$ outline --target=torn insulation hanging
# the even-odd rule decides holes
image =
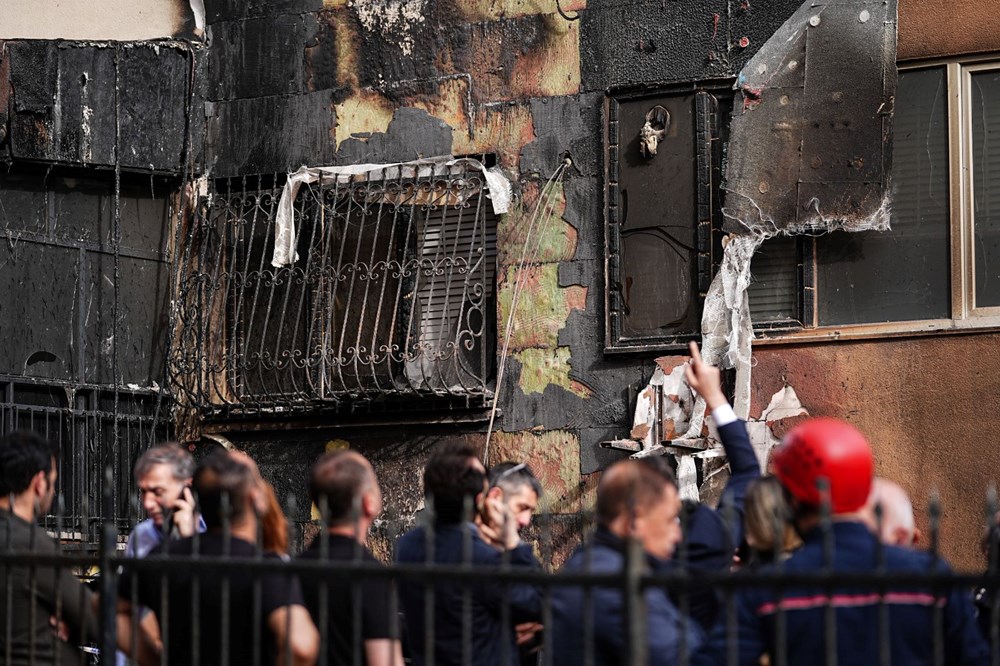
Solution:
[[[369,178],[377,177],[388,181],[401,177],[417,177],[442,176],[457,168],[471,168],[482,172],[488,187],[488,194],[494,214],[499,215],[507,212],[512,198],[510,182],[498,167],[488,168],[473,158],[439,157],[402,163],[380,164],[362,164],[337,167],[303,167],[290,174],[282,191],[275,220],[274,250],[271,264],[275,269],[295,263],[298,259],[295,243],[296,236],[294,203],[302,185],[324,180],[346,183],[356,176],[365,175]]]
[[[744,419],[749,411],[752,325],[747,294],[753,253],[766,239],[779,235],[888,229],[891,161],[891,118],[896,85],[896,0],[835,0],[828,2],[806,1],[764,45],[739,73],[731,127],[723,209],[727,237],[722,262],[706,297],[702,321],[703,353],[706,361],[737,370],[735,409]],[[692,418],[691,431],[700,430],[702,417]],[[705,411],[700,401],[695,413]]]

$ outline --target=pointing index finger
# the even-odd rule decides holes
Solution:
[[[689,352],[693,362],[700,363],[702,362],[702,359],[697,342],[691,341],[689,344]]]

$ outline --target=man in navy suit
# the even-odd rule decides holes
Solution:
[[[486,574],[474,582],[453,581],[429,584],[403,577],[398,584],[412,664],[492,666],[517,663],[518,657],[514,628],[519,623],[539,621],[541,614],[541,595],[533,585],[492,583]],[[397,545],[397,563],[410,565],[430,562],[443,565],[470,564],[474,567],[498,568],[506,562],[512,568],[535,569],[539,567],[530,546],[520,541],[517,521],[511,518],[501,499],[486,499],[488,487],[485,469],[470,446],[450,446],[433,455],[424,470],[424,489],[430,516],[428,523],[403,535]],[[474,512],[489,516],[485,523],[500,526],[498,548],[484,541],[474,521]],[[427,595],[433,591],[433,614],[429,618],[426,612]]]
[[[748,436],[745,422],[738,418],[722,392],[720,370],[704,362],[696,345],[693,341],[689,346],[692,359],[686,370],[686,377],[690,387],[704,398],[716,426],[729,463],[730,478],[715,509],[702,503],[684,502],[683,541],[677,548],[670,566],[696,572],[720,573],[730,570],[734,555],[743,538],[743,520],[745,499],[748,485],[760,476],[760,468]],[[706,630],[713,626],[719,610],[718,596],[710,586],[688,587],[688,612]],[[666,464],[662,457],[644,459],[650,464]]]

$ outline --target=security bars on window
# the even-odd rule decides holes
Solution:
[[[176,336],[170,370],[188,401],[208,414],[284,412],[327,407],[339,410],[425,408],[442,403],[450,407],[477,407],[491,397],[494,348],[495,219],[483,194],[486,185],[481,173],[460,162],[418,171],[375,167],[367,173],[324,177],[300,189],[295,204],[297,260],[285,266],[273,266],[276,213],[281,192],[258,177],[216,182],[216,191],[203,197],[180,246]]]

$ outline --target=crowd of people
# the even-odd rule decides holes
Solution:
[[[969,590],[924,578],[929,572],[946,576],[949,568],[938,556],[915,548],[921,540],[905,490],[875,475],[872,451],[863,434],[845,422],[811,418],[789,432],[762,475],[745,427],[725,399],[718,370],[704,363],[693,345],[687,382],[706,400],[732,470],[718,507],[681,501],[673,469],[661,456],[618,461],[603,472],[597,491],[594,532],[551,577],[520,575],[542,570],[531,545],[522,539],[542,498],[542,485],[524,462],[506,462],[487,470],[470,445],[441,446],[424,467],[425,516],[395,543],[395,567],[382,564],[368,548],[369,534],[384,505],[373,466],[357,451],[341,450],[323,455],[312,468],[308,488],[321,517],[321,532],[290,566],[287,523],[272,489],[247,454],[219,448],[196,463],[184,447],[168,442],[145,451],[134,468],[146,519],[132,529],[117,582],[117,662],[123,664],[475,664],[639,664],[991,664],[992,613],[977,613]],[[69,572],[49,563],[8,563],[0,565],[0,652],[8,664],[80,663],[82,646],[96,642],[101,600]],[[0,440],[0,553],[54,554],[58,545],[36,524],[51,508],[58,478],[54,448],[39,436],[18,431]],[[630,603],[624,584],[585,585],[583,575],[622,574],[628,564],[650,574],[687,572],[685,585],[644,585],[632,592],[642,603]],[[723,576],[804,576],[792,586],[740,586],[729,603],[712,582]],[[262,568],[199,566],[221,558],[262,561]],[[861,578],[873,572],[894,575],[892,582],[866,586]],[[347,576],[314,573],[335,564],[347,566]],[[825,573],[829,582],[807,582],[809,573]],[[419,576],[420,567],[446,575]]]

